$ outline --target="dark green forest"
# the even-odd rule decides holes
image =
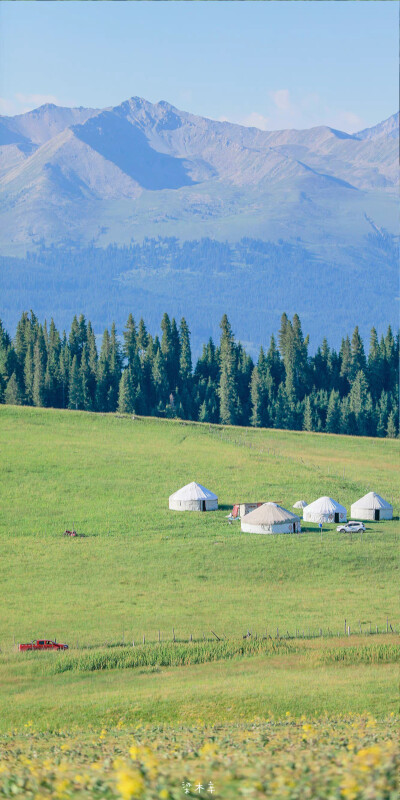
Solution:
[[[256,363],[235,338],[228,317],[224,315],[220,324],[220,339],[217,345],[210,337],[197,363],[193,366],[189,326],[183,317],[179,324],[165,312],[161,322],[161,335],[151,336],[143,319],[137,323],[130,313],[121,337],[117,335],[115,324],[105,330],[99,352],[92,324],[82,315],[74,316],[69,334],[59,332],[53,322],[41,324],[33,311],[21,315],[13,340],[0,321],[0,403],[125,413],[203,421],[212,423],[246,425],[394,438],[399,431],[398,391],[399,333],[394,337],[391,326],[380,340],[374,327],[371,331],[368,356],[357,326],[351,337],[343,337],[339,351],[331,348],[325,338],[313,357],[308,353],[309,337],[304,337],[299,316],[282,315],[277,339],[272,335],[267,352],[261,346]]]

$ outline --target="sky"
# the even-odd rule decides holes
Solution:
[[[157,2],[87,2],[83,0],[67,2],[2,2],[0,6],[0,114],[15,115],[49,102],[59,105],[99,107],[115,106],[134,95],[154,102],[166,100],[179,108],[203,116],[267,129],[304,128],[325,124],[351,133],[384,120],[398,109],[398,2],[313,1],[227,2]]]

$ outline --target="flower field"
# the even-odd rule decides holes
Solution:
[[[35,732],[32,721],[26,723],[24,732],[10,732],[0,737],[0,797],[33,798],[34,800],[80,798],[123,799],[143,798],[166,800],[186,797],[257,798],[319,799],[374,800],[397,800],[399,766],[398,719],[393,715],[378,721],[369,716],[350,715],[335,718],[293,719],[288,712],[284,720],[255,721],[248,725],[195,726],[127,727],[121,719],[116,728],[107,730]]]

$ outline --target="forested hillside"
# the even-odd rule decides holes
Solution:
[[[399,333],[395,338],[390,325],[385,337],[378,338],[375,328],[371,330],[368,357],[357,326],[351,337],[342,338],[340,351],[331,348],[325,338],[313,357],[308,354],[309,336],[304,337],[299,316],[282,315],[277,340],[272,335],[267,353],[261,346],[256,364],[240,342],[236,342],[228,317],[223,315],[219,345],[209,338],[193,370],[190,332],[186,320],[182,318],[179,325],[165,313],[161,323],[161,337],[150,335],[142,318],[137,325],[131,313],[123,331],[123,345],[119,340],[115,324],[105,330],[99,354],[92,324],[82,315],[74,316],[69,334],[59,332],[53,322],[41,324],[32,311],[21,315],[13,341],[0,322],[0,402],[104,412],[135,413],[141,415],[172,417],[215,423],[329,432],[394,438],[399,431],[397,374],[399,354]]]
[[[200,356],[203,342],[210,336],[219,337],[219,321],[226,310],[236,334],[255,359],[261,344],[267,342],[272,331],[277,330],[283,309],[292,316],[296,311],[305,322],[310,338],[310,349],[313,353],[325,334],[331,345],[339,349],[343,333],[358,325],[363,338],[368,337],[372,323],[380,334],[397,322],[396,298],[398,290],[398,249],[396,237],[370,227],[364,248],[355,252],[354,246],[342,246],[340,259],[328,248],[323,258],[300,239],[294,242],[268,241],[246,237],[236,242],[219,241],[208,238],[181,242],[177,237],[145,239],[125,247],[110,246],[104,249],[93,246],[81,248],[66,244],[62,248],[45,247],[22,258],[0,256],[0,318],[13,336],[23,309],[33,308],[40,319],[53,317],[60,329],[68,327],[77,308],[90,320],[97,334],[114,318],[118,329],[122,328],[131,310],[138,308],[153,336],[166,307],[171,316],[190,318],[193,353]]]

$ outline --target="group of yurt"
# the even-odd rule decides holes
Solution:
[[[243,532],[267,534],[280,533],[301,533],[301,521],[299,516],[274,502],[264,503],[241,503],[234,506],[233,511],[229,516],[230,521],[241,519],[241,528]],[[172,494],[169,498],[169,509],[177,511],[210,511],[218,509],[218,496],[197,482],[191,482]],[[340,523],[348,521],[346,508],[333,499],[327,496],[322,496],[310,504],[303,500],[296,501],[293,508],[303,508],[303,520],[318,523]],[[375,492],[370,492],[351,505],[351,515],[357,517],[361,520],[374,520],[393,519],[393,507]]]

